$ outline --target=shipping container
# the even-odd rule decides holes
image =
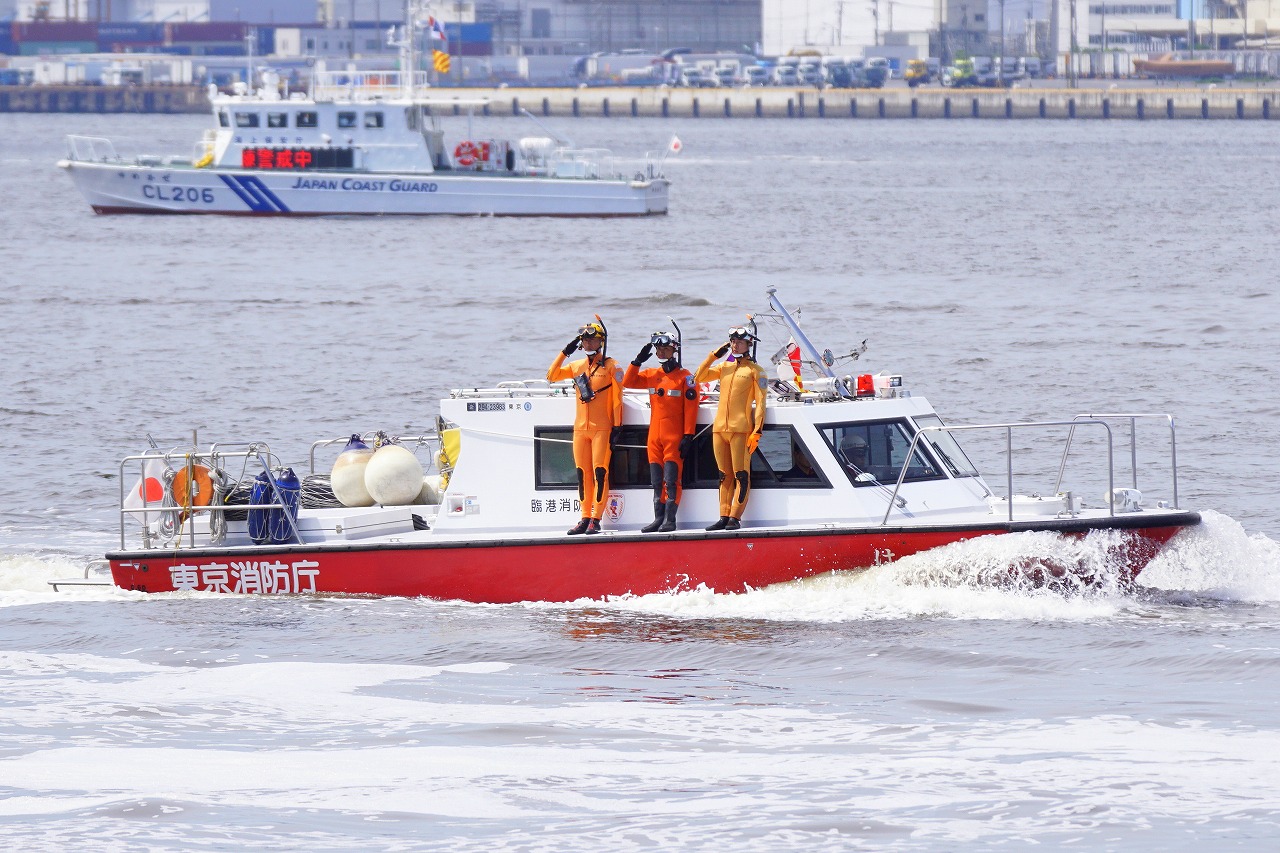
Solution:
[[[0,30],[0,54],[9,55],[15,55],[19,52],[12,39],[10,28],[3,26]]]
[[[93,41],[57,41],[47,42],[25,41],[18,45],[20,56],[33,56],[79,54],[91,54],[97,52],[97,44]]]
[[[275,27],[260,27],[256,27],[256,38],[255,51],[258,56],[270,56],[275,54]]]
[[[493,52],[492,45],[492,24],[488,22],[483,23],[453,24],[445,23],[445,33],[449,52],[454,55],[467,56],[491,56]]]
[[[192,45],[192,55],[217,56],[246,56],[246,51],[245,45],[210,44]]]
[[[246,54],[246,44],[242,42],[229,41],[219,42],[185,42],[168,44],[167,47],[184,48],[188,55],[197,56],[207,55],[212,56],[241,56]]]
[[[159,47],[163,46],[163,42],[116,42],[99,39],[98,44],[98,51],[104,53],[147,53],[156,52]]]
[[[216,21],[212,22],[186,23],[165,23],[165,41],[169,45],[200,42],[243,42],[248,31],[248,25],[242,22],[226,21]]]
[[[97,37],[100,44],[158,44],[164,41],[164,28],[162,24],[146,23],[99,23]]]
[[[179,46],[166,45],[155,48],[153,52],[162,54],[171,55],[190,56],[192,51],[190,46]]]
[[[97,42],[97,24],[93,22],[65,21],[32,21],[30,22],[13,22],[12,27],[12,38],[17,43],[30,42]]]

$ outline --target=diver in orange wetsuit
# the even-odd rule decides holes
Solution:
[[[712,432],[713,448],[720,475],[720,519],[705,529],[709,531],[739,529],[750,486],[750,457],[757,447],[764,426],[767,380],[765,372],[750,356],[751,345],[758,339],[746,327],[735,327],[729,330],[729,341],[710,354],[695,372],[695,382],[702,383],[718,379],[720,383],[719,401]],[[724,362],[713,367],[711,363],[732,350],[732,355]]]
[[[691,372],[681,366],[677,353],[679,342],[675,333],[655,332],[627,369],[622,383],[625,388],[647,388],[650,394],[651,412],[647,446],[655,515],[654,521],[641,529],[645,533],[674,531],[679,501],[682,493],[682,477],[683,461],[691,448],[696,427],[699,396]],[[639,369],[655,352],[662,363],[658,368]]]
[[[616,379],[617,363],[605,353],[606,331],[602,323],[592,322],[581,327],[577,336],[555,357],[546,376],[550,382],[573,378],[578,398],[574,427],[573,448],[582,516],[578,524],[568,531],[569,535],[600,534],[600,521],[605,508],[608,485],[608,472],[612,449],[619,437],[622,420],[622,391]],[[587,352],[587,358],[565,365],[564,361],[580,347]]]

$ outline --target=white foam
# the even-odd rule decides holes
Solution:
[[[835,573],[738,594],[719,594],[709,589],[613,599],[608,604],[617,609],[682,617],[818,621],[841,621],[932,617],[970,619],[1086,620],[1110,617],[1133,608],[1138,599],[1121,584],[1122,565],[1117,553],[1125,535],[1117,531],[1101,531],[1077,538],[1048,533],[1027,533],[981,537],[949,545],[860,572]],[[1209,511],[1202,526],[1180,533],[1139,577],[1144,586],[1209,593],[1227,600],[1280,601],[1280,545],[1262,534],[1247,535],[1235,520]],[[1031,575],[1066,568],[1069,574],[1054,587],[1041,587]]]
[[[1140,577],[1144,585],[1166,590],[1176,590],[1200,593],[1225,600],[1251,602],[1280,602],[1280,544],[1263,534],[1248,534],[1239,522],[1218,512],[1202,511],[1202,526],[1181,532],[1151,563]]]
[[[45,603],[58,600],[99,600],[136,597],[138,593],[128,593],[113,586],[75,587],[63,587],[56,593],[48,583],[52,580],[83,577],[85,569],[85,561],[58,555],[12,554],[0,554],[0,607]]]

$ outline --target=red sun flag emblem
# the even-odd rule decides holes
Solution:
[[[136,490],[137,495],[140,500],[144,500],[149,503],[159,501],[163,498],[164,492],[163,484],[157,479],[153,477],[148,477],[138,483]]]

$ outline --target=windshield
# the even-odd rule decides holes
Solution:
[[[906,421],[890,421],[877,423],[859,422],[823,425],[819,429],[851,482],[856,486],[897,483],[913,438]],[[932,461],[918,448],[906,466],[905,482],[942,478],[944,476]]]
[[[925,432],[921,440],[932,448],[934,454],[950,472],[952,477],[957,478],[978,476],[978,471],[955,440],[950,432]],[[944,425],[941,419],[935,415],[918,416],[914,419],[918,427],[939,427]]]

